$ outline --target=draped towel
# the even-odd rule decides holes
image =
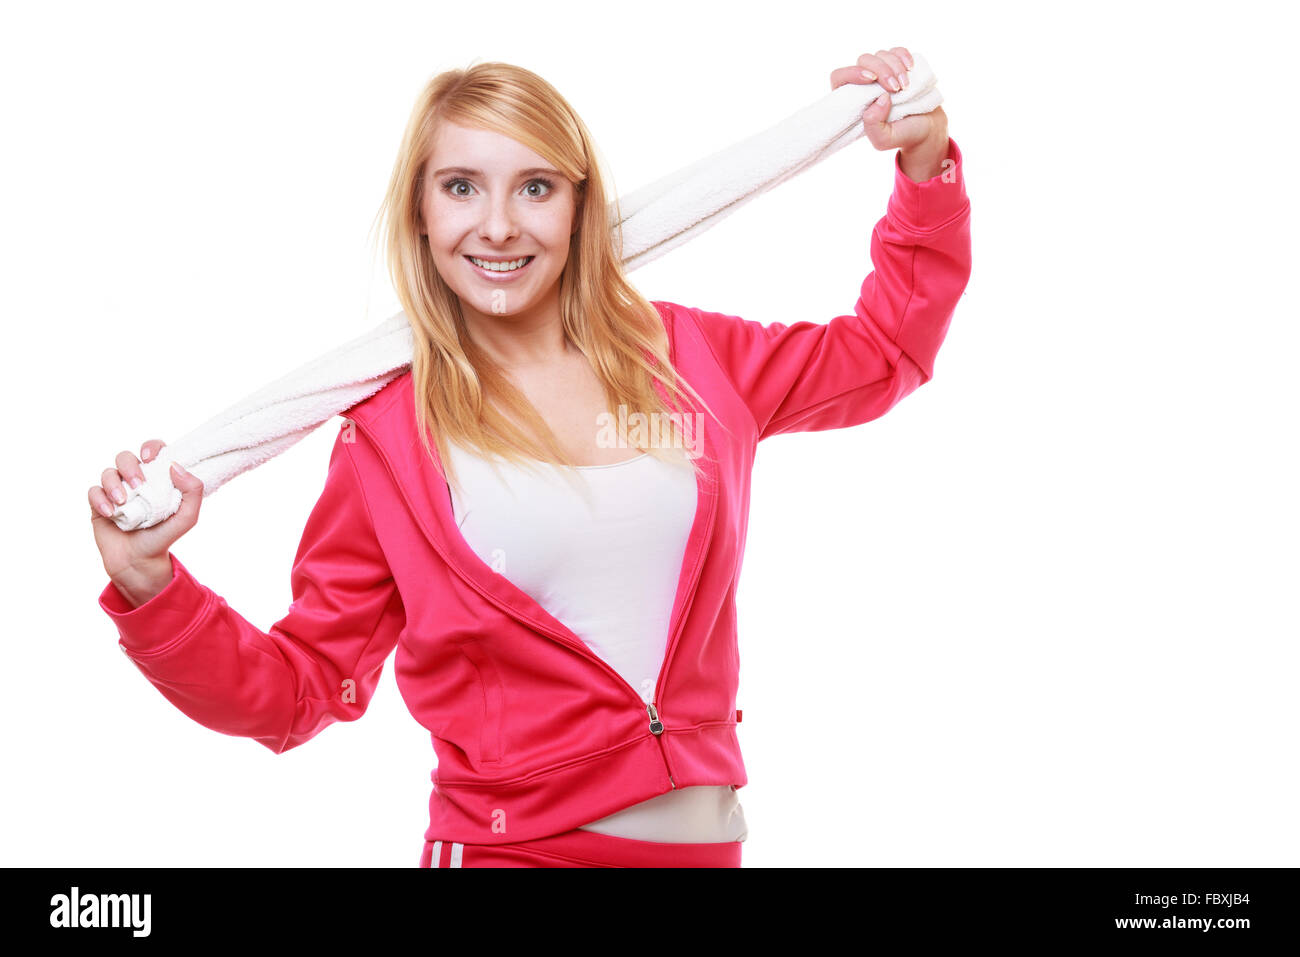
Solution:
[[[203,482],[205,499],[229,480],[277,456],[342,411],[376,393],[410,367],[414,341],[405,311],[400,311],[370,331],[322,355],[245,398],[163,448],[157,458],[141,465],[145,480],[139,489],[123,486],[128,500],[115,508],[113,519],[122,531],[150,527],[178,510],[182,496],[171,480],[169,466],[175,460]],[[818,163],[865,134],[861,113],[885,88],[872,84],[845,84],[765,130],[638,189],[609,207],[611,229],[621,227],[624,270],[635,270],[712,227],[747,202]],[[922,56],[914,56],[908,87],[892,95],[890,122],[909,115],[929,112],[943,102],[932,70]]]

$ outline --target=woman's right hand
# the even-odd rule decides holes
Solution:
[[[126,586],[137,593],[154,590],[150,584],[166,584],[172,576],[169,552],[172,544],[196,524],[202,500],[203,484],[194,474],[182,471],[178,463],[173,463],[170,472],[171,480],[183,495],[178,511],[161,522],[148,528],[122,531],[110,517],[118,504],[125,500],[124,482],[136,487],[144,481],[141,460],[129,451],[123,451],[116,457],[116,467],[105,469],[101,477],[101,484],[90,487],[88,495],[96,544],[100,551],[105,571],[119,587]],[[150,440],[142,446],[141,452],[144,462],[153,459],[166,444],[161,440]]]

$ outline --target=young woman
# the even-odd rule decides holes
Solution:
[[[106,515],[163,442],[145,442],[139,459],[125,450],[89,492],[95,535],[110,580],[99,601],[120,632],[120,646],[167,699],[209,729],[252,738],[278,753],[308,741],[330,723],[360,718],[394,647],[397,681],[411,713],[430,731],[437,761],[421,866],[738,866],[746,828],[736,791],[747,782],[736,734],[738,668],[735,597],[747,522],[750,474],[758,440],[785,432],[849,427],[879,417],[926,380],[970,271],[969,209],[958,150],[941,109],[888,123],[888,92],[862,114],[870,143],[897,152],[893,194],[871,237],[872,264],[853,312],[829,321],[770,325],[642,297],[624,278],[594,146],[581,119],[544,79],[509,64],[486,63],[436,75],[414,105],[383,208],[389,269],[416,341],[411,370],[345,413],[321,496],[311,514],[291,573],[294,602],[286,616],[264,633],[195,579],[169,549],[198,520],[203,484],[174,467],[183,505],[155,527],[123,534]],[[907,86],[911,54],[896,46],[831,72],[831,84],[880,82],[891,91]]]

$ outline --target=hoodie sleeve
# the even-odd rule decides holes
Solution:
[[[885,216],[876,223],[871,238],[872,271],[863,282],[853,312],[822,323],[807,321],[764,325],[727,314],[687,308],[755,419],[760,439],[787,432],[834,429],[858,425],[879,417],[932,376],[934,361],[971,272],[970,212],[959,147],[950,137],[947,170],[918,184],[901,171],[901,153],[896,153],[894,185]]]
[[[110,580],[98,601],[119,630],[121,648],[165,698],[199,724],[228,735],[250,737],[278,754],[305,742],[335,721],[354,721],[363,714],[375,690],[385,659],[394,647],[405,622],[404,607],[376,535],[342,428],[332,451],[324,490],[309,516],[291,572],[292,603],[286,615],[265,632],[250,623],[209,588],[198,582],[173,553],[171,583],[149,601],[134,609]]]

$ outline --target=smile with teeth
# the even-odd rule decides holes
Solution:
[[[478,267],[494,272],[512,272],[522,268],[532,261],[533,256],[527,256],[514,260],[502,262],[497,262],[479,259],[472,256],[465,256],[468,260]]]

